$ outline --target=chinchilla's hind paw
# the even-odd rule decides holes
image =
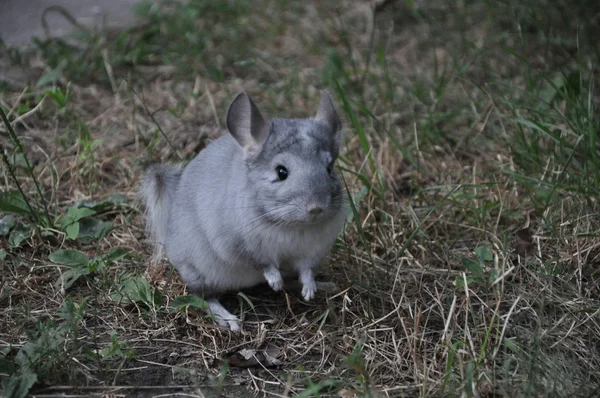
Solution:
[[[211,299],[207,301],[208,307],[214,319],[218,325],[229,329],[234,332],[238,332],[241,331],[241,322],[239,318],[229,312],[217,299]]]

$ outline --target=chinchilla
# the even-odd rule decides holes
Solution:
[[[168,257],[191,292],[204,297],[217,323],[232,330],[240,330],[240,320],[225,309],[218,300],[219,295],[228,291],[235,291],[267,282],[275,292],[283,288],[282,274],[298,274],[303,297],[307,301],[313,298],[317,287],[313,270],[326,258],[343,226],[346,216],[345,194],[334,166],[339,150],[341,123],[329,94],[323,90],[315,118],[266,120],[246,92],[239,94],[229,106],[226,122],[229,133],[211,143],[185,167],[156,163],[147,167],[142,174],[140,195],[145,205],[148,230],[156,245],[155,254],[162,257],[164,248]]]

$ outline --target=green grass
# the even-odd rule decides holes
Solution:
[[[194,0],[180,6],[168,1],[137,7],[145,23],[124,32],[80,32],[73,40],[40,40],[30,53],[4,48],[2,55],[30,71],[30,80],[21,86],[0,82],[0,111],[9,119],[0,126],[3,157],[0,205],[1,316],[0,321],[0,375],[5,393],[20,398],[27,392],[113,391],[117,387],[149,396],[182,392],[200,396],[250,396],[257,393],[281,396],[488,396],[585,397],[600,393],[600,275],[598,271],[600,222],[600,180],[598,49],[600,7],[594,1],[456,2],[389,1],[373,9],[367,2],[321,2],[261,1],[253,8],[241,1],[214,2]],[[315,113],[320,88],[330,88],[344,117],[344,147],[338,164],[353,201],[346,228],[322,272],[322,278],[336,282],[342,293],[320,293],[316,301],[306,306],[292,288],[284,294],[255,289],[227,298],[227,306],[245,317],[245,335],[234,335],[217,328],[202,312],[203,302],[186,296],[184,286],[167,266],[149,269],[150,253],[134,192],[141,164],[147,160],[190,159],[224,128],[223,118],[230,99],[245,89],[269,116],[306,117]],[[270,368],[258,359],[247,370],[239,364],[246,353],[277,358],[283,365]]]

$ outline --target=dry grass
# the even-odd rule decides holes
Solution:
[[[3,251],[0,322],[1,372],[15,380],[29,367],[37,374],[36,396],[111,394],[122,396],[281,396],[420,396],[594,396],[600,387],[600,305],[597,177],[582,165],[594,162],[595,141],[585,150],[562,153],[572,135],[584,136],[581,111],[566,93],[544,109],[539,99],[549,87],[541,76],[556,77],[562,69],[593,77],[597,52],[581,39],[579,53],[572,54],[577,21],[544,31],[562,11],[536,1],[522,5],[456,5],[386,2],[373,14],[370,2],[342,1],[335,5],[270,3],[261,12],[241,12],[235,30],[216,16],[214,24],[197,16],[198,28],[212,29],[221,41],[208,39],[202,51],[181,54],[183,66],[151,41],[136,46],[150,54],[133,68],[107,37],[90,44],[89,60],[102,53],[98,69],[89,66],[89,74],[68,64],[52,85],[71,95],[64,107],[42,90],[13,83],[0,91],[0,106],[8,111],[53,214],[63,214],[79,200],[100,200],[118,192],[126,195],[129,203],[104,209],[98,216],[115,227],[99,241],[66,240],[66,232],[55,225],[39,226],[19,247],[11,247],[7,234],[0,244]],[[152,159],[189,159],[222,131],[224,111],[233,94],[245,89],[271,116],[306,117],[314,112],[321,86],[337,87],[340,111],[348,100],[342,168],[357,210],[322,272],[321,279],[335,282],[340,291],[318,293],[316,300],[306,305],[292,286],[282,294],[263,287],[229,297],[225,304],[245,318],[241,336],[218,328],[197,309],[173,310],[169,306],[186,288],[167,266],[149,269],[150,249],[134,193],[141,162]],[[56,283],[68,268],[51,263],[47,255],[61,249],[77,249],[91,257],[101,255],[120,247],[141,257],[120,260],[81,278],[69,290]],[[124,304],[112,299],[124,280],[141,276],[149,281],[150,291],[161,299]],[[50,42],[26,62],[33,83],[53,69]],[[564,132],[560,146],[525,121],[540,121]],[[32,178],[20,167],[17,178],[27,195],[36,196]],[[156,35],[177,35],[178,23],[166,17]],[[30,364],[17,354],[29,342],[39,354]],[[14,148],[2,125],[0,139],[10,157]],[[539,31],[527,24],[530,11],[539,18]],[[238,34],[245,35],[248,50],[236,50]],[[2,185],[16,188],[5,166]],[[254,350],[255,359],[243,359],[244,350]],[[584,98],[587,81],[578,86]],[[512,55],[506,48],[513,48],[523,59]],[[282,364],[273,367],[271,356]]]

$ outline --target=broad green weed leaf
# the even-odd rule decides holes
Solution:
[[[180,310],[184,310],[188,307],[191,307],[201,309],[206,309],[207,305],[206,301],[199,297],[194,295],[180,295],[173,300],[169,305],[171,307],[176,308]]]
[[[76,250],[66,249],[64,250],[59,250],[52,253],[47,257],[53,262],[64,265],[87,265],[88,261],[88,257],[83,253]]]
[[[28,392],[37,380],[37,375],[33,371],[26,367],[22,367],[19,372],[8,377],[4,380],[2,384],[5,396],[13,398],[24,398],[28,396]]]
[[[81,208],[88,208],[92,209],[98,213],[117,207],[121,204],[127,203],[128,200],[126,196],[122,194],[113,194],[107,198],[100,201],[82,200],[76,203],[75,206]]]
[[[118,290],[114,292],[110,295],[113,300],[123,304],[142,303],[150,307],[154,305],[159,305],[162,300],[162,298],[154,288],[150,286],[148,281],[142,277],[132,277],[127,279],[118,286]]]
[[[492,251],[486,246],[482,246],[478,247],[474,250],[480,260],[481,264],[485,261],[493,261],[494,257]]]
[[[14,225],[14,217],[10,215],[6,216],[0,220],[0,236],[7,236],[10,231],[10,230]]]
[[[471,277],[473,276],[468,276],[465,278],[462,277],[462,275],[460,276],[458,276],[455,278],[454,285],[458,287],[463,288],[475,282],[475,278]],[[466,283],[465,285],[465,281],[466,279]]]
[[[0,192],[0,211],[16,214],[23,215],[31,215],[31,211],[29,208],[25,199],[19,191],[15,190],[10,190],[12,191]]]
[[[94,218],[87,218],[79,221],[79,230],[78,239],[94,239],[101,240],[112,228],[112,223],[104,221]]]
[[[64,228],[86,217],[96,214],[94,210],[87,208],[82,208],[72,207],[68,209],[67,213],[63,219],[61,224],[62,228]]]
[[[127,203],[128,200],[126,195],[117,193],[111,195],[107,198],[99,202],[99,204],[107,204],[105,203],[112,204]]]
[[[27,164],[25,158],[25,156],[21,153],[17,152],[15,153],[14,153],[11,160],[12,160],[12,165],[15,167],[19,167],[26,170],[27,168]]]
[[[78,222],[75,222],[66,227],[65,231],[68,239],[74,240],[77,239],[79,232],[80,226]]]
[[[488,280],[489,283],[493,283],[498,277],[499,276],[497,271],[494,269],[492,270],[491,270],[489,275]]]
[[[53,69],[42,75],[36,83],[35,85],[36,89],[40,89],[59,80],[61,78],[62,74],[61,68],[60,67],[56,69]]]
[[[119,247],[117,247],[112,249],[104,256],[104,260],[108,262],[114,262],[122,259],[131,254],[124,249]]]
[[[80,277],[91,274],[88,267],[84,267],[80,266],[81,267],[76,267],[69,269],[62,273],[58,280],[56,281],[55,286],[57,290],[61,288],[61,285],[66,290],[70,288]]]
[[[483,273],[482,267],[481,267],[480,263],[468,258],[462,258],[461,260],[466,269],[474,276],[477,277],[481,277]]]
[[[9,237],[8,241],[10,246],[14,248],[15,247],[19,247],[21,244],[23,242],[31,236],[32,232],[32,228],[26,224],[17,223],[12,230]]]

